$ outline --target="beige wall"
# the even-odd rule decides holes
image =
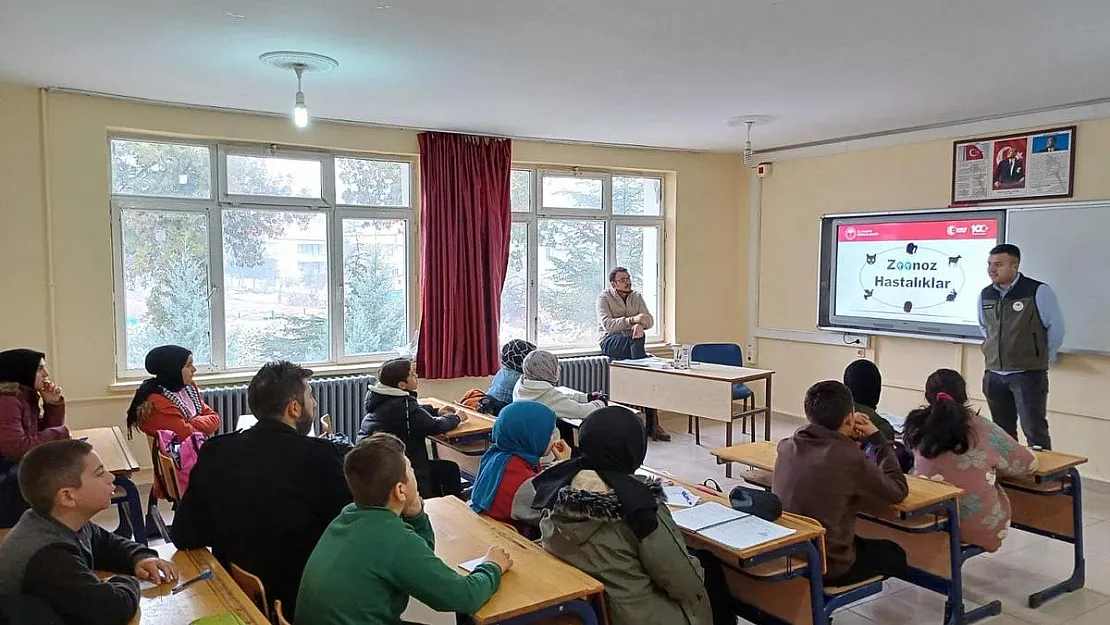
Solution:
[[[129,396],[108,391],[115,377],[113,278],[109,192],[108,131],[121,130],[406,155],[418,152],[415,131],[316,122],[306,133],[295,130],[287,119],[168,107],[73,94],[43,93],[32,87],[0,84],[0,190],[4,232],[0,253],[4,302],[0,309],[0,348],[23,345],[46,350],[55,378],[66,390],[72,427],[121,424]],[[739,304],[746,270],[746,253],[736,243],[747,240],[746,218],[747,181],[740,157],[685,152],[514,141],[514,160],[522,162],[666,171],[668,180],[666,321],[668,338],[688,342],[703,340],[743,340],[746,323]],[[470,386],[482,386],[482,379],[425,383],[425,393],[454,397]],[[53,244],[54,306],[50,307],[47,243]]]
[[[932,208],[942,208],[950,203],[952,142],[940,141],[776,162],[772,175],[763,181],[758,324],[765,328],[814,331],[816,319],[819,216],[827,213]],[[1084,473],[1110,480],[1110,453],[1102,442],[1110,438],[1110,414],[1106,384],[1110,377],[1110,357],[1064,355],[1051,372],[1049,406],[1054,448],[1091,457]],[[924,340],[878,337],[872,339],[872,353],[884,375],[883,410],[903,414],[921,401],[925,378],[938,367],[962,370],[977,402],[983,399],[979,388],[984,362],[977,346]],[[775,401],[779,410],[800,415],[803,392],[813,381],[840,377],[845,365],[858,356],[854,348],[760,339],[758,346],[759,366],[777,369]],[[1110,152],[1110,118],[1078,125],[1075,200],[1110,199],[1110,177],[1105,176],[1106,154]]]

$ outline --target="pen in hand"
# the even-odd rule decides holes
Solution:
[[[213,574],[212,568],[205,568],[200,574],[195,577],[181,583],[171,591],[171,594],[176,594],[192,584],[210,579]]]

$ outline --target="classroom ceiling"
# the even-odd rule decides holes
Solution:
[[[77,89],[172,102],[284,113],[293,107],[295,78],[258,62],[258,54],[272,50],[307,50],[339,59],[338,71],[306,76],[304,89],[312,116],[392,125],[527,137],[735,152],[743,150],[744,127],[725,124],[731,117],[758,114],[777,118],[754,131],[756,150],[1082,102],[1110,96],[1110,3],[1105,0],[833,0],[192,0],[183,3],[140,0],[12,0],[0,12],[0,80]]]

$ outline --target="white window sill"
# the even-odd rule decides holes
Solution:
[[[385,360],[351,364],[310,366],[314,373],[314,377],[325,377],[376,374]],[[236,372],[195,375],[195,381],[198,386],[204,387],[234,385],[249,382],[254,374],[253,370]],[[548,350],[560,357],[600,356],[600,350],[595,347],[577,347]],[[136,391],[143,379],[117,381],[109,386],[109,393],[130,394]],[[646,345],[647,352],[658,355],[665,352],[669,356],[670,348],[668,343],[657,342]]]

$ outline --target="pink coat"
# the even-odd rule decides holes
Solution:
[[[65,403],[51,404],[44,404],[40,412],[39,395],[32,389],[14,382],[0,383],[0,457],[12,461],[18,461],[31,449],[45,442],[68,438],[70,433],[64,424],[65,416]]]
[[[991,552],[996,551],[1001,545],[1010,525],[1011,505],[1005,492],[997,482],[999,477],[1018,477],[1031,474],[1037,466],[1037,458],[1032,451],[1018,443],[993,422],[975,414],[971,416],[971,447],[963,455],[947,452],[931,459],[914,452],[915,462],[914,473],[924,478],[944,481],[964,489],[967,494],[960,499],[960,529],[963,542],[978,545]]]

